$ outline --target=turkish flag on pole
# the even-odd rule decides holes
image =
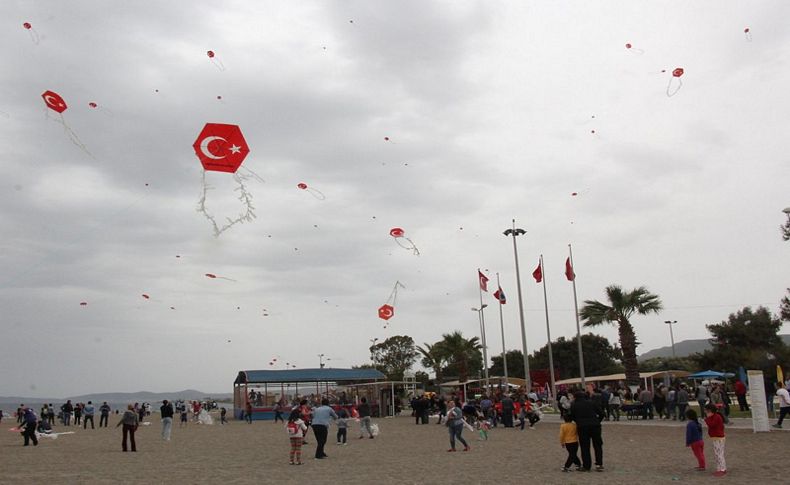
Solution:
[[[478,270],[480,289],[487,292],[487,283],[490,279],[487,277]]]
[[[536,284],[541,282],[543,277],[542,274],[542,270],[540,262],[537,267],[533,272],[532,274],[533,278],[536,280]]]
[[[499,300],[500,304],[506,304],[506,296],[500,286],[498,289],[493,295],[497,300]]]
[[[570,281],[574,281],[575,279],[575,273],[572,266],[570,259],[570,257],[569,256],[566,260],[566,265],[565,274],[566,278]]]

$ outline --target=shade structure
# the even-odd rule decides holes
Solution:
[[[725,378],[732,377],[736,374],[733,373],[721,372],[710,370],[706,370],[692,374],[686,377],[693,379],[719,378]]]

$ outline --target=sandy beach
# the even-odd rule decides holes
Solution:
[[[648,484],[668,482],[710,483],[713,462],[712,448],[706,438],[706,454],[710,471],[703,473],[694,471],[695,462],[690,451],[684,447],[684,429],[680,423],[604,423],[605,473],[560,473],[565,456],[557,441],[559,424],[555,416],[537,424],[536,430],[493,429],[487,442],[479,441],[476,433],[463,433],[472,445],[472,452],[447,453],[448,443],[446,428],[435,424],[415,426],[411,418],[377,419],[382,434],[374,440],[357,440],[357,426],[351,428],[348,446],[334,445],[335,427],[331,428],[327,453],[330,459],[319,461],[312,458],[315,441],[311,434],[305,447],[304,466],[297,467],[288,465],[288,440],[282,424],[258,421],[250,425],[235,420],[225,426],[207,426],[191,423],[183,429],[175,426],[171,442],[161,441],[158,416],[154,416],[151,426],[141,426],[137,436],[138,453],[122,453],[120,443],[121,431],[115,428],[86,430],[70,427],[76,434],[61,436],[56,440],[41,440],[40,446],[23,448],[21,435],[6,431],[15,423],[4,419],[0,443],[1,483],[249,483],[336,483],[353,479],[362,483],[473,483],[486,477],[545,483]],[[787,450],[790,445],[790,432],[776,432],[755,434],[744,425],[742,429],[727,429],[728,476],[720,480],[732,483],[774,483],[786,476],[786,465],[781,460],[779,450]],[[55,431],[67,430],[60,425]]]

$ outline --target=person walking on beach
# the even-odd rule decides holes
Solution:
[[[172,426],[174,411],[172,404],[167,400],[163,400],[163,404],[160,408],[161,417],[162,423],[162,430],[161,435],[163,440],[170,441],[171,436]]]
[[[338,428],[337,435],[337,445],[347,445],[348,417],[347,411],[342,407],[338,413],[338,418],[336,422]]]
[[[563,416],[564,423],[561,423],[559,436],[561,445],[567,452],[568,456],[562,470],[564,472],[571,472],[570,465],[575,465],[577,471],[580,471],[582,464],[577,455],[579,445],[578,444],[578,438],[577,427],[568,413]]]
[[[704,451],[704,444],[702,432],[702,427],[698,420],[696,412],[692,409],[688,409],[686,412],[686,417],[689,421],[686,426],[686,446],[691,448],[692,451],[698,462],[697,471],[703,471],[706,469],[706,465]]]
[[[123,452],[127,452],[127,435],[129,438],[132,452],[136,452],[135,433],[139,424],[139,419],[138,415],[135,411],[133,405],[129,404],[121,419],[115,427],[123,426],[122,433],[122,448]]]
[[[323,459],[329,457],[325,454],[324,449],[328,436],[328,429],[332,419],[336,420],[338,417],[334,410],[329,405],[329,400],[324,397],[321,401],[321,405],[313,410],[312,423],[313,431],[317,442],[315,456],[316,459]]]
[[[718,408],[713,404],[707,404],[705,407],[705,414],[706,412],[705,422],[708,428],[708,434],[712,441],[716,463],[716,470],[713,475],[719,477],[726,475],[725,446],[724,420],[721,414],[718,413]]]
[[[221,425],[228,424],[228,422],[226,418],[227,413],[227,409],[225,407],[221,407],[220,410],[220,423]]]
[[[83,421],[83,425],[84,429],[88,429],[87,428],[88,421],[90,421],[92,429],[95,429],[94,423],[95,408],[91,401],[87,401],[89,402],[84,406],[83,410],[84,414]]]
[[[448,452],[456,452],[456,447],[455,443],[457,438],[464,446],[464,451],[469,451],[471,448],[462,436],[463,428],[464,430],[464,422],[460,399],[456,398],[452,403],[448,402],[448,417],[447,421],[450,438],[450,448]]]
[[[365,397],[363,397],[359,400],[361,401],[357,408],[360,420],[360,432],[359,439],[363,439],[365,430],[369,434],[369,438],[372,439],[374,438],[373,433],[371,427],[371,409]]]
[[[288,422],[286,426],[286,430],[288,434],[290,443],[290,451],[289,456],[291,465],[301,465],[301,450],[303,442],[303,437],[307,430],[307,427],[301,417],[301,415],[298,409],[293,409],[289,415]]]
[[[29,446],[29,442],[32,441],[34,446],[38,446],[38,440],[36,436],[37,418],[32,408],[24,407],[22,413],[23,420],[20,427],[22,430],[22,435],[24,439],[24,443],[23,446]]]
[[[779,402],[780,410],[778,421],[773,427],[781,429],[784,419],[790,412],[790,391],[788,391],[786,384],[781,382],[777,382],[777,389],[776,394],[779,398]]]
[[[591,442],[594,449],[596,471],[600,472],[604,471],[603,462],[603,451],[602,447],[603,443],[601,433],[601,421],[603,418],[603,413],[601,409],[589,400],[586,393],[579,391],[574,396],[575,398],[570,410],[570,415],[574,422],[576,422],[581,450],[582,460],[582,471],[590,471],[592,466],[590,448]]]
[[[284,420],[282,416],[282,400],[276,402],[273,410],[275,414],[274,419],[274,421],[275,425],[278,421],[284,422]]]
[[[111,408],[106,401],[100,406],[100,421],[99,426],[101,429],[102,425],[106,428],[108,425],[108,418],[111,411]]]

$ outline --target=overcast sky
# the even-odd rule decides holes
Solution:
[[[92,392],[193,389],[228,393],[238,370],[270,368],[271,359],[316,368],[321,352],[338,368],[368,362],[370,339],[407,333],[420,345],[453,330],[478,335],[476,268],[501,273],[507,348],[521,348],[511,241],[502,234],[514,218],[528,234],[519,241],[529,351],[547,343],[541,291],[530,276],[542,252],[545,256],[552,337],[575,335],[572,289],[562,274],[569,243],[573,243],[579,299],[602,299],[607,284],[644,285],[662,297],[666,310],[659,315],[633,318],[641,352],[670,344],[665,319],[676,320],[675,340],[707,337],[706,324],[718,322],[745,305],[765,304],[774,312],[788,284],[788,249],[778,230],[790,201],[790,117],[790,4],[784,1],[633,2],[528,2],[514,1],[170,2],[3,2],[0,7],[4,53],[0,75],[0,123],[5,147],[0,166],[0,395],[61,396]],[[251,151],[242,165],[263,178],[247,182],[258,218],[215,237],[207,220],[195,210],[202,191],[202,168],[191,146],[206,122],[239,124]],[[208,206],[219,221],[243,211],[230,174],[208,172]],[[93,156],[75,146],[40,96],[46,89],[59,93],[69,106],[62,116]],[[489,353],[502,351],[495,300],[486,293]],[[402,282],[394,316],[386,330],[376,315],[397,281]],[[400,226],[421,251],[419,257],[398,246],[388,231]],[[683,67],[682,88],[671,98],[666,89],[674,68]],[[296,187],[302,181],[326,194],[323,201]],[[595,331],[616,340],[614,326]],[[236,280],[206,278],[206,272]]]

